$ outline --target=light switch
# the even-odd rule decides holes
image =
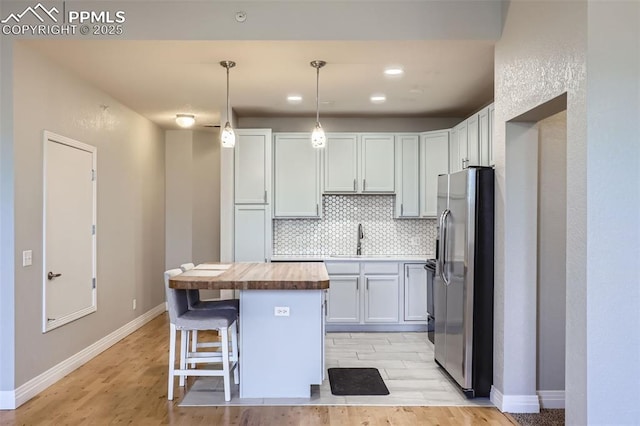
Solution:
[[[32,265],[32,250],[27,250],[23,251],[23,267],[30,266]]]

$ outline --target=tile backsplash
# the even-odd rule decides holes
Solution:
[[[393,215],[395,199],[394,195],[324,195],[323,200],[323,219],[276,219],[273,223],[273,233],[274,255],[355,254],[357,243],[357,228],[359,223],[363,224],[362,255],[384,254],[393,255],[431,255],[434,251],[437,228],[435,219],[394,219]]]

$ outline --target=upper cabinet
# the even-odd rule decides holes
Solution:
[[[494,166],[493,153],[493,127],[494,105],[491,104],[459,124],[452,129],[449,149],[450,151],[450,172],[454,172],[459,171],[470,166]]]
[[[420,217],[436,217],[437,213],[437,185],[438,175],[449,173],[449,142],[450,132],[446,130],[425,132],[420,135]]]
[[[327,134],[327,145],[324,151],[324,192],[329,193],[395,193],[395,181],[394,138],[393,134],[360,134],[346,133],[344,134]]]
[[[396,207],[395,217],[416,218],[420,216],[420,190],[419,186],[420,164],[420,146],[419,136],[415,134],[410,134],[406,135],[396,135],[395,139],[396,157]]]
[[[395,156],[394,140],[394,136],[389,134],[365,134],[361,136],[362,166],[362,192],[386,192],[393,193],[395,190],[395,174],[394,169],[395,165],[394,154]]]
[[[274,217],[279,218],[315,218],[320,217],[321,203],[321,181],[320,158],[321,150],[312,147],[309,133],[276,133],[274,137]]]
[[[271,129],[266,129],[236,129],[237,142],[234,149],[234,159],[235,163],[234,172],[234,198],[235,204],[269,204],[271,181]]]
[[[325,159],[324,160],[324,192],[355,193],[358,191],[358,139],[356,134],[327,134],[327,144],[324,150]]]

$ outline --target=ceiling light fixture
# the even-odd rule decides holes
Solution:
[[[370,97],[370,101],[375,104],[384,103],[386,100],[386,96],[381,94],[375,94],[377,95],[373,95]]]
[[[176,114],[176,118],[175,120],[178,126],[182,127],[183,128],[187,128],[192,127],[195,123],[195,116],[191,114]]]
[[[302,100],[302,96],[298,95],[290,95],[287,97],[287,101],[292,104],[299,104]]]
[[[227,87],[226,104],[226,114],[227,120],[221,133],[221,142],[223,147],[228,148],[233,148],[235,144],[236,135],[230,123],[231,118],[230,114],[229,91],[229,70],[234,67],[236,63],[232,61],[227,60],[225,61],[221,61],[220,65],[226,69],[226,81]]]
[[[321,60],[315,60],[310,63],[311,66],[315,68],[317,72],[316,87],[316,124],[311,136],[312,146],[315,148],[324,148],[326,144],[326,136],[322,127],[319,121],[319,73],[320,69],[326,65],[326,62]]]
[[[384,70],[384,74],[388,76],[399,76],[403,74],[404,72],[404,70],[402,68],[398,67],[389,67]]]

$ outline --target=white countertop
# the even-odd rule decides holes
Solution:
[[[424,262],[435,257],[433,254],[419,255],[372,255],[366,254],[358,256],[359,255],[317,255],[275,255],[271,256],[271,261],[291,262],[308,261],[351,261],[349,262],[357,261],[361,262],[372,261],[381,262],[379,261],[398,262]]]

